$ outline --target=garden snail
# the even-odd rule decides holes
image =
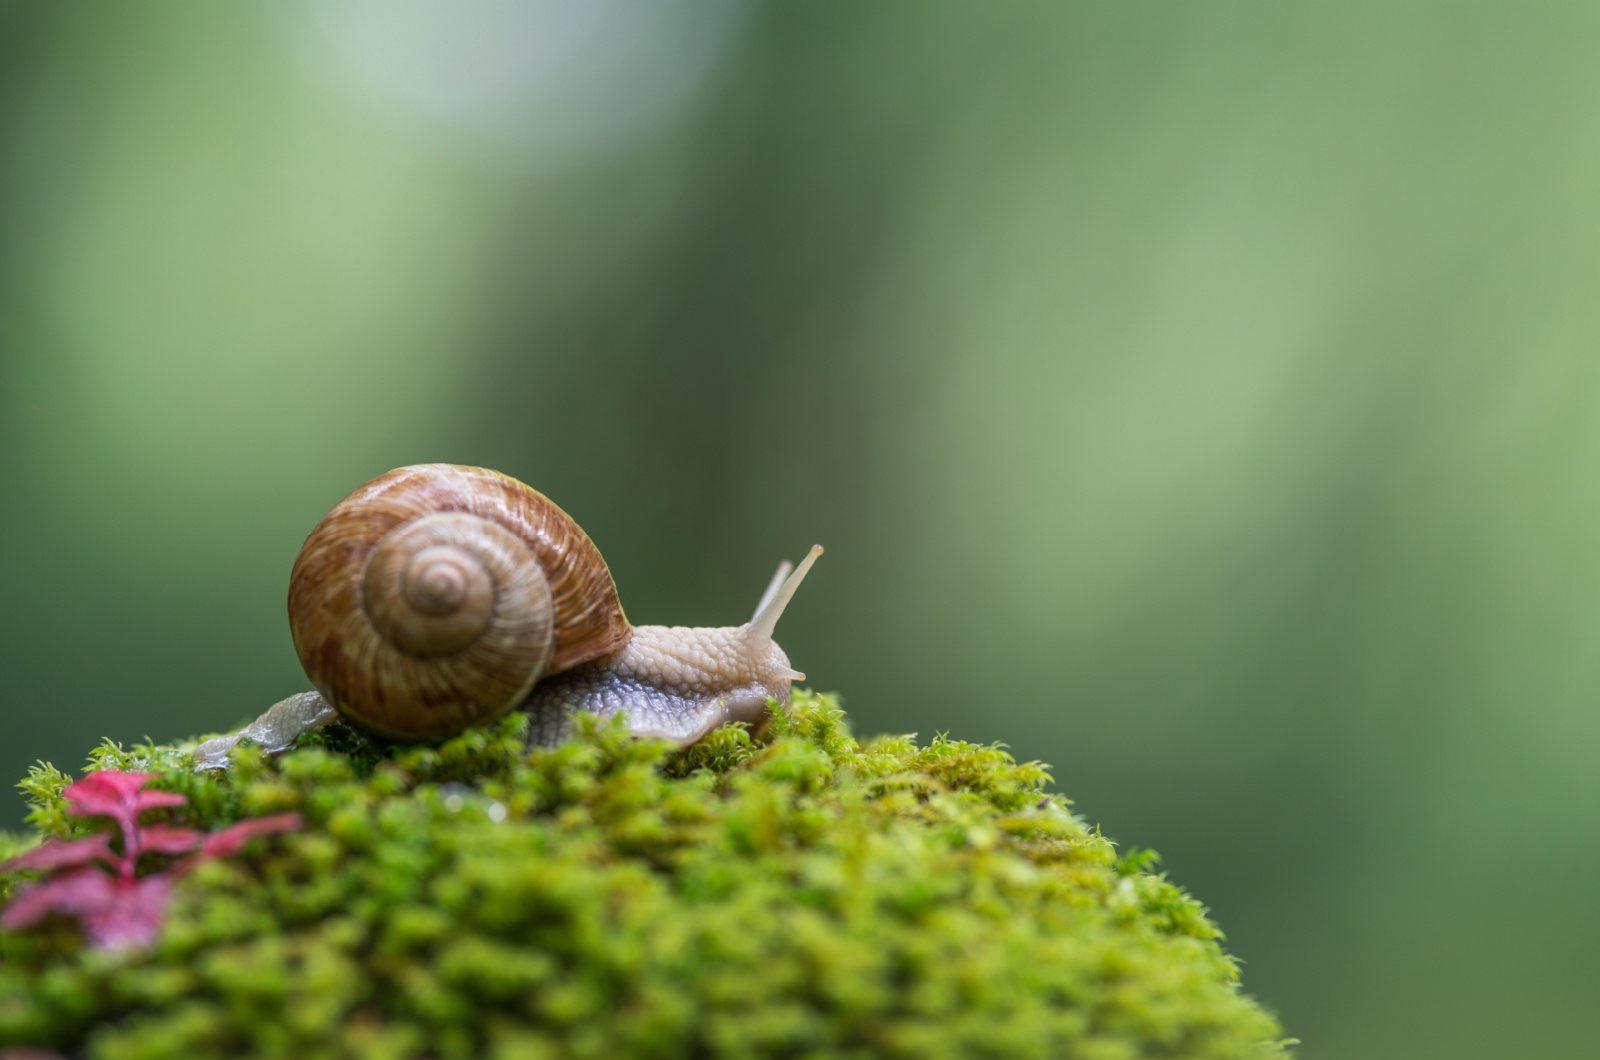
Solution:
[[[297,654],[317,690],[283,700],[241,731],[200,744],[194,755],[200,767],[218,767],[241,738],[275,751],[290,747],[299,735],[341,717],[389,739],[436,741],[519,708],[531,716],[529,742],[552,745],[565,737],[576,711],[623,717],[632,733],[690,744],[724,722],[761,720],[771,700],[787,705],[791,681],[802,678],[772,638],[775,623],[819,554],[816,545],[796,569],[781,565],[749,623],[719,628],[632,626],[625,617],[611,576],[597,548],[570,517],[546,497],[513,478],[481,468],[433,463],[397,469],[362,486],[339,503],[313,530],[294,565],[289,592],[290,627]]]

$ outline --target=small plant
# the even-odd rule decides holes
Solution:
[[[251,838],[300,828],[300,815],[288,813],[246,820],[212,834],[164,824],[140,824],[139,817],[150,810],[183,806],[189,801],[180,793],[142,789],[156,775],[107,769],[70,784],[62,792],[72,816],[110,818],[121,832],[121,851],[112,848],[113,834],[107,830],[79,839],[53,839],[0,865],[0,873],[25,869],[55,873],[18,891],[0,916],[0,926],[12,931],[35,925],[53,913],[77,919],[93,947],[105,949],[150,945],[161,929],[175,879],[207,858],[232,856]],[[154,872],[136,873],[143,855],[185,856]]]

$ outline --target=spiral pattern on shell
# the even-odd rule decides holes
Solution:
[[[291,633],[299,659],[316,687],[343,715],[376,732],[397,739],[440,739],[505,713],[520,703],[540,677],[621,649],[632,636],[606,565],[588,536],[552,501],[515,479],[485,469],[439,464],[399,468],[359,488],[333,509],[310,534],[291,573],[289,600]]]

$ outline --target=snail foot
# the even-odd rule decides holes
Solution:
[[[338,713],[317,691],[295,694],[275,704],[254,721],[235,732],[202,742],[194,749],[193,756],[196,768],[202,771],[219,770],[227,768],[229,753],[243,740],[249,740],[270,754],[278,754],[291,748],[302,735],[319,729],[339,719]]]

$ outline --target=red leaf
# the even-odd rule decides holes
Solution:
[[[115,879],[92,866],[84,865],[23,888],[16,893],[0,916],[0,925],[9,930],[33,925],[52,912],[79,917],[108,902],[114,889]]]
[[[138,793],[134,806],[134,812],[136,816],[150,809],[182,806],[187,804],[187,798],[180,794],[172,792],[153,790]]]
[[[91,774],[65,788],[62,795],[73,804],[72,812],[77,815],[99,815],[122,819],[125,815],[133,817],[149,809],[181,806],[187,803],[186,797],[177,793],[157,790],[145,791],[141,790],[155,775],[107,770]]]
[[[32,926],[52,912],[78,918],[93,945],[104,950],[131,945],[147,945],[156,939],[172,894],[172,880],[164,873],[136,879],[118,879],[89,866],[82,866],[18,891],[0,917],[0,925],[9,930]]]
[[[250,840],[256,837],[299,829],[302,825],[302,819],[298,813],[286,813],[264,817],[244,820],[224,830],[207,836],[201,852],[204,856],[213,857],[230,856],[239,850]]]
[[[148,853],[177,854],[187,853],[200,845],[203,837],[201,833],[195,830],[164,825],[141,826],[139,833],[140,851]]]
[[[62,793],[76,815],[112,817],[123,831],[125,849],[120,858],[109,850],[110,835],[100,834],[73,841],[52,840],[0,866],[0,872],[16,869],[58,869],[56,876],[21,888],[0,915],[0,927],[10,930],[31,926],[53,913],[77,918],[92,945],[103,949],[147,945],[157,939],[172,892],[174,878],[206,857],[233,855],[253,838],[298,829],[303,822],[298,814],[288,813],[242,821],[210,836],[195,830],[160,824],[142,827],[136,818],[146,809],[186,805],[186,797],[170,792],[141,790],[154,776],[106,770],[67,786]],[[180,854],[197,852],[160,873],[135,878],[135,863],[140,853]],[[110,875],[92,863],[99,859],[118,873]]]
[[[108,847],[109,833],[100,833],[83,839],[69,840],[53,839],[0,865],[0,872],[20,870],[58,869],[89,863],[98,859],[110,864],[114,861]]]
[[[79,917],[91,943],[100,949],[113,949],[129,946],[147,946],[154,942],[162,925],[166,909],[172,897],[172,880],[167,874],[155,874],[141,878],[116,881],[107,900],[99,902]]]
[[[136,805],[139,790],[155,776],[108,770],[91,774],[67,786],[62,792],[63,796],[72,806],[71,812],[79,816],[108,816],[120,819],[131,816]]]

